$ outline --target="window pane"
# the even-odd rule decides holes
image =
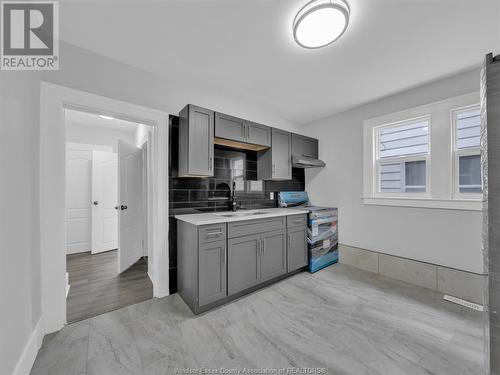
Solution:
[[[393,192],[398,193],[406,192],[411,193],[418,193],[426,191],[426,161],[410,161],[412,162],[407,162],[384,164],[380,165],[380,192],[389,193]]]
[[[459,193],[482,193],[481,163],[480,155],[471,155],[467,156],[459,156]]]
[[[478,109],[472,109],[458,112],[456,116],[457,116],[457,143],[457,149],[461,149],[473,147],[480,147],[480,131],[481,127],[480,110]]]
[[[380,192],[402,192],[401,175],[402,175],[401,170],[401,163],[395,163],[391,164],[384,164],[380,166]]]
[[[426,161],[414,161],[412,162],[405,162],[405,192],[426,192]]]
[[[429,123],[427,119],[410,122],[408,122],[401,125],[382,128],[379,132],[379,154],[380,158],[393,157],[398,156],[418,154],[428,152],[428,129]]]

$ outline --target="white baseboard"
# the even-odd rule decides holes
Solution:
[[[19,358],[12,375],[29,375],[39,350],[42,344],[43,338],[44,336],[42,328],[42,318],[40,318],[37,323],[28,340]]]

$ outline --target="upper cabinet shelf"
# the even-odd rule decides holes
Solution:
[[[215,114],[215,143],[232,147],[236,147],[246,149],[250,149],[256,151],[271,147],[271,128],[267,126],[248,121],[240,118],[217,112]]]

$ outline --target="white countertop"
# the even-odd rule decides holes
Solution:
[[[220,223],[241,221],[283,216],[303,214],[308,213],[306,211],[298,209],[284,208],[269,208],[271,209],[243,210],[237,211],[235,216],[227,216],[235,213],[230,211],[224,212],[177,215],[173,216],[179,220],[196,225],[202,225]],[[244,215],[245,213],[251,215]]]

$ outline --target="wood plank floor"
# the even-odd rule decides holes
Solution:
[[[67,300],[67,322],[74,322],[92,317],[152,298],[152,284],[147,274],[147,261],[143,258],[122,274],[118,274],[117,270],[118,254],[117,249],[107,252],[95,254],[85,253],[72,254],[67,256],[67,270],[69,274],[70,291]]]
[[[150,375],[173,374],[175,368],[275,369],[280,368],[316,367],[323,368],[331,375],[476,375],[483,374],[483,314],[442,300],[442,294],[339,264],[312,274],[304,272],[201,315],[194,316],[177,294],[160,299],[153,299],[73,324],[68,325],[59,332],[46,337],[31,372],[32,375],[129,374]]]

